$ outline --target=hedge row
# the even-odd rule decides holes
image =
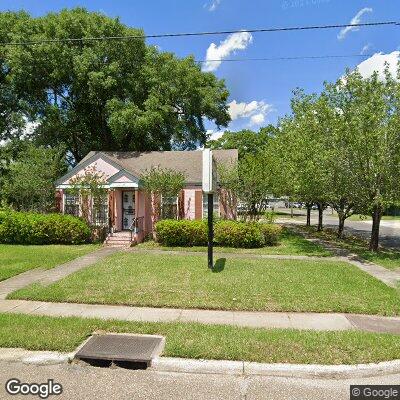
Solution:
[[[252,222],[241,222],[224,220],[216,222],[214,229],[214,240],[216,244],[227,247],[246,248],[257,248],[267,246],[272,246],[277,244],[282,230],[281,226],[272,224],[267,224]],[[207,244],[207,223],[203,221],[175,220],[161,220],[156,225],[156,236],[159,243],[166,246],[203,246]]]
[[[207,244],[207,224],[201,220],[196,220],[192,221],[188,220],[162,220],[156,223],[156,233],[157,241],[162,244],[168,246],[201,246]]]
[[[0,243],[13,244],[33,244],[37,245],[50,244],[78,244],[90,241],[91,231],[89,227],[83,220],[69,215],[57,214],[42,214],[26,212],[12,212],[6,211],[0,213]]]

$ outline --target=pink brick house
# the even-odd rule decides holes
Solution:
[[[76,166],[56,182],[56,195],[60,212],[81,216],[81,206],[79,198],[69,193],[71,179],[84,173],[86,169],[91,168],[103,174],[107,181],[105,186],[108,194],[100,208],[90,213],[91,222],[95,225],[107,226],[112,234],[107,240],[124,243],[130,241],[141,242],[146,235],[152,232],[151,205],[149,195],[142,190],[141,177],[143,173],[153,167],[170,168],[184,173],[186,180],[186,185],[177,199],[167,200],[174,202],[180,218],[189,219],[202,219],[207,212],[206,203],[206,197],[202,192],[202,151],[191,151],[137,152],[91,152]],[[220,190],[214,196],[214,212],[224,218],[231,218],[235,216],[236,209],[229,208],[224,200],[224,192]],[[238,157],[237,150],[213,150],[213,156],[214,162],[224,164],[236,162]]]

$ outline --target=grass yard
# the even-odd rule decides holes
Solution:
[[[398,250],[382,248],[377,252],[368,251],[368,241],[355,237],[345,237],[342,239],[338,239],[334,230],[326,229],[322,232],[317,232],[315,227],[308,228],[304,227],[298,227],[301,229],[315,237],[327,240],[336,246],[346,249],[366,260],[378,264],[385,268],[393,270],[400,269],[400,251]]]
[[[0,281],[4,280],[31,269],[38,268],[49,269],[95,250],[99,247],[96,245],[45,245],[41,246],[25,245],[12,245],[0,244]]]
[[[284,228],[277,246],[273,246],[253,249],[246,249],[232,248],[217,246],[214,248],[215,252],[248,254],[271,255],[299,255],[323,257],[333,255],[327,250],[325,250],[322,246],[310,242],[306,240],[300,235],[286,228]],[[137,247],[141,249],[156,249],[167,250],[186,251],[207,252],[207,247],[203,247],[199,246],[195,247],[171,247],[161,246],[153,241],[150,241],[139,244]]]
[[[400,302],[399,291],[389,287],[348,263],[324,260],[320,261],[301,260],[251,259],[226,258],[217,260],[214,271],[207,270],[207,258],[203,255],[179,255],[125,252],[111,256],[94,265],[69,276],[53,285],[46,287],[35,284],[11,294],[8,298],[61,302],[105,304],[119,304],[139,306],[240,310],[286,311],[311,312],[337,312],[394,315],[400,314]]]
[[[348,218],[348,220],[355,221],[368,221],[372,220],[372,217],[368,215],[364,215],[354,214]],[[393,216],[389,215],[384,215],[383,217],[382,215],[382,220],[387,221],[399,221],[400,219],[400,215]]]
[[[48,350],[69,352],[73,350],[95,331],[150,334],[158,334],[166,336],[165,356],[173,357],[236,360],[273,363],[332,364],[353,364],[386,361],[400,359],[400,336],[396,335],[364,333],[355,331],[341,332],[321,332],[286,330],[269,330],[189,323],[152,323],[109,321],[92,319],[44,317],[12,314],[0,314],[0,347],[19,347],[32,350]]]

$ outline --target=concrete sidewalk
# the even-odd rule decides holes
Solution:
[[[389,317],[345,314],[325,313],[262,312],[230,311],[189,309],[151,308],[136,307],[63,303],[53,303],[18,300],[0,300],[0,312],[22,314],[62,317],[70,317],[95,318],[125,321],[156,322],[194,322],[208,324],[230,325],[232,326],[271,329],[275,328],[324,331],[341,331],[354,329],[372,332],[400,334],[400,317]]]
[[[57,266],[51,269],[44,269],[38,268],[30,270],[0,282],[0,299],[5,299],[7,295],[13,292],[31,284],[37,282],[44,286],[49,285],[79,270],[94,264],[105,257],[121,250],[117,248],[108,247],[106,248],[101,248],[95,251],[75,259],[71,261]]]

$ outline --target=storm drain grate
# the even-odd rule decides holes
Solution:
[[[108,334],[95,334],[87,340],[77,352],[75,358],[89,363],[107,366],[113,363],[117,365],[129,365],[127,364],[138,365],[143,364],[150,367],[152,359],[160,355],[164,348],[165,342],[165,338],[161,336],[147,335]]]

